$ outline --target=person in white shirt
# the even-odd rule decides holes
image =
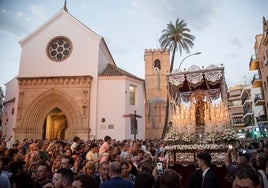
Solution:
[[[76,151],[78,146],[78,142],[80,139],[80,138],[76,136],[74,137],[73,138],[73,144],[72,142],[70,149],[71,147],[72,153]]]
[[[199,168],[203,169],[202,170],[202,188],[214,188],[219,187],[218,181],[216,176],[212,170],[210,168],[211,159],[212,159],[210,154],[208,152],[204,151],[203,151],[197,154],[197,160]]]

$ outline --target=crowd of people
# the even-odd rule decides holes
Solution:
[[[197,169],[187,177],[172,169],[168,162],[168,153],[165,149],[165,143],[163,139],[153,140],[125,140],[119,141],[107,136],[103,139],[97,140],[83,141],[79,137],[75,136],[71,142],[56,139],[48,140],[35,140],[26,138],[22,141],[16,140],[13,145],[8,145],[5,138],[1,138],[0,153],[0,188],[7,188],[66,188],[70,187],[77,188],[114,188],[112,187],[129,188],[133,187],[142,188],[178,188],[182,187],[191,188],[216,188],[221,186],[214,172],[210,167],[212,158],[210,154],[206,151],[202,151],[197,154]],[[245,139],[240,141],[238,146],[228,150],[224,161],[227,171],[226,180],[231,182],[232,187],[237,188],[245,187],[250,188],[268,188],[267,173],[268,175],[268,144],[266,141],[258,142],[250,141]],[[182,178],[187,179],[186,185],[182,185]]]

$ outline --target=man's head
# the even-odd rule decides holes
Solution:
[[[110,136],[105,136],[104,141],[110,143],[111,143],[112,140]]]
[[[266,159],[267,157],[265,153],[263,152],[261,152],[257,154],[256,162],[258,167],[259,167],[259,169],[265,170],[266,166],[266,162],[267,160]]]
[[[165,188],[174,187],[181,187],[180,184],[180,176],[175,170],[171,169],[167,169],[167,171],[166,169],[161,177],[160,186],[161,187]]]
[[[100,162],[99,171],[100,177],[103,179],[108,179],[109,171],[109,163],[105,161],[101,163]]]
[[[91,143],[90,146],[90,150],[94,153],[96,153],[98,150],[98,145],[95,143]]]
[[[111,177],[121,176],[121,172],[122,172],[120,163],[116,161],[112,162],[109,166],[109,172]]]
[[[244,167],[249,165],[248,162],[247,158],[244,156],[239,156],[237,159],[237,163],[236,161],[238,168],[239,169],[240,169]]]
[[[25,167],[26,162],[24,161],[20,160],[18,161],[12,162],[10,166],[10,171],[11,169],[12,174],[17,175],[25,173],[26,169],[26,165]]]
[[[77,136],[74,136],[73,138],[73,142],[77,142],[81,139]]]
[[[53,177],[53,183],[55,188],[64,188],[71,187],[72,185],[74,176],[72,170],[66,168],[62,168],[58,170],[57,170]]]
[[[10,158],[8,157],[2,157],[2,159],[0,161],[2,160],[2,170],[6,170],[10,169]]]
[[[211,159],[212,159],[210,154],[208,152],[204,151],[197,154],[198,163],[198,166],[203,170],[204,170],[210,166]]]
[[[152,174],[148,172],[142,172],[138,174],[135,179],[135,188],[153,188],[154,186],[155,180]]]
[[[253,167],[244,167],[246,168],[242,168],[237,172],[236,177],[233,184],[233,188],[260,188],[260,180],[258,175],[256,171],[251,168]]]
[[[50,171],[50,167],[45,163],[41,163],[38,168],[37,171],[37,177],[36,177],[39,182],[43,182],[49,179]]]
[[[64,156],[61,160],[60,168],[61,167],[62,168],[66,168],[71,169],[73,167],[74,163],[74,159],[70,156]]]
[[[263,150],[266,155],[268,155],[268,144],[266,144],[265,146],[264,144]]]
[[[72,188],[97,188],[97,185],[95,180],[92,176],[84,175],[81,175],[77,176],[74,180],[72,184]]]

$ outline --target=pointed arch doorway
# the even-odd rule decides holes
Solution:
[[[45,120],[43,128],[43,139],[52,139],[56,138],[58,139],[65,140],[65,132],[68,126],[67,119],[65,115],[62,111],[62,110],[57,107],[50,111]]]

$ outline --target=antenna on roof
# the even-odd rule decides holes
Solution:
[[[67,0],[65,0],[63,10],[66,10],[64,11],[68,12],[67,5]]]

